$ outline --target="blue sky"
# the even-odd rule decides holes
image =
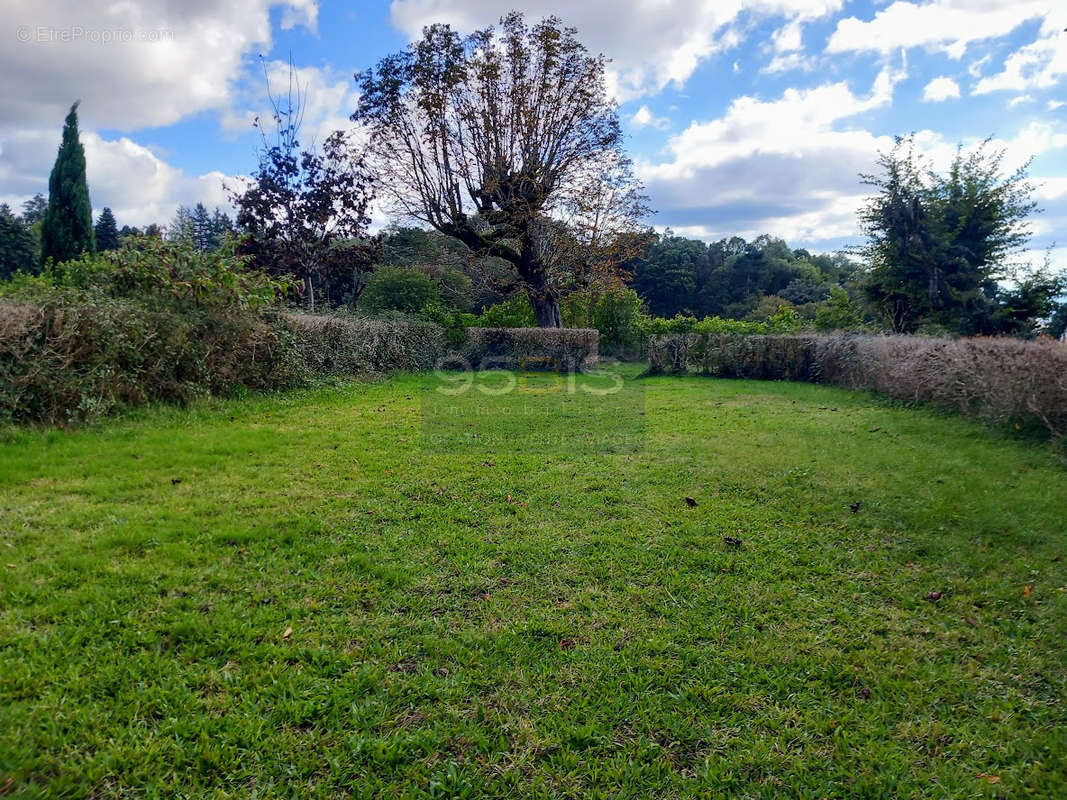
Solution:
[[[634,159],[657,213],[651,223],[704,239],[772,233],[796,245],[825,251],[856,240],[855,212],[865,193],[856,173],[870,168],[894,135],[915,132],[921,149],[936,164],[946,163],[956,145],[995,136],[1012,166],[1034,156],[1031,169],[1045,213],[1035,220],[1034,252],[1067,237],[1067,6],[1048,0],[967,0],[851,2],[844,0],[698,0],[564,3],[529,0],[511,5],[534,19],[553,12],[575,26],[588,46],[612,59],[610,77]],[[488,0],[400,0],[346,4],[312,0],[152,0],[122,4],[99,0],[2,0],[9,41],[0,54],[0,84],[11,101],[0,113],[0,201],[16,204],[45,187],[66,106],[79,97],[94,210],[111,205],[121,225],[168,221],[178,203],[225,203],[224,183],[254,167],[257,138],[249,120],[264,109],[263,64],[278,80],[291,53],[308,90],[307,135],[319,138],[346,121],[358,97],[351,74],[403,46],[429,22],[448,22],[464,31],[493,23],[505,7]],[[1056,248],[1053,260],[1067,267],[1067,248]]]

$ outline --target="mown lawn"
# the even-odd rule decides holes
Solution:
[[[477,395],[476,437],[431,445],[421,422],[426,378],[412,377],[143,414],[80,432],[21,433],[0,447],[0,795],[22,797],[538,796],[547,797],[1066,797],[1067,778],[1067,470],[1045,446],[1014,441],[952,416],[887,406],[868,396],[808,385],[668,378],[628,382],[638,412],[601,414],[593,431],[572,421],[575,442],[522,449],[530,423],[505,411],[538,396],[529,390]]]

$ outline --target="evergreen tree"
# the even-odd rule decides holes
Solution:
[[[43,220],[48,203],[47,200],[41,193],[37,193],[30,200],[23,202],[23,211],[22,218],[27,226],[31,226]]]
[[[190,222],[192,241],[196,249],[202,251],[211,251],[215,249],[214,240],[214,233],[211,216],[203,202],[198,202],[190,213]]]
[[[101,213],[94,230],[97,249],[101,252],[118,249],[120,245],[120,240],[116,221],[112,211],[109,207],[105,207]]]
[[[227,236],[232,235],[235,231],[233,222],[227,214],[216,207],[212,219],[212,245],[211,249],[216,250],[220,247]]]
[[[33,272],[36,262],[36,251],[34,239],[25,223],[14,215],[7,204],[0,204],[0,279],[6,279],[18,271]]]
[[[174,217],[172,221],[166,230],[166,238],[173,241],[180,241],[190,244],[194,244],[194,235],[193,212],[188,207],[179,205]]]
[[[42,225],[42,263],[51,258],[56,264],[68,261],[87,251],[92,252],[95,248],[91,209],[86,177],[85,151],[78,138],[77,101],[72,107],[65,121],[60,148],[49,179],[49,198]]]

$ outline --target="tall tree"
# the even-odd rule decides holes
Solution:
[[[100,214],[94,229],[97,251],[102,252],[118,249],[121,243],[116,221],[113,212],[109,207],[105,207]]]
[[[425,28],[422,39],[356,76],[362,94],[353,120],[366,124],[371,133],[370,144],[383,190],[398,214],[424,222],[478,253],[503,259],[515,268],[514,288],[526,291],[541,327],[561,326],[560,296],[595,273],[610,271],[627,258],[626,245],[638,242],[639,220],[648,212],[625,152],[617,111],[605,88],[605,58],[589,54],[573,30],[553,16],[528,29],[521,14],[511,13],[501,20],[499,29],[487,28],[464,38],[444,24]]]
[[[78,103],[74,102],[65,121],[60,148],[49,179],[49,197],[42,224],[42,264],[50,259],[56,263],[66,262],[85,252],[93,252],[95,247],[91,208],[87,184],[84,149],[79,139],[77,111]]]
[[[315,284],[321,284],[323,274],[340,268],[352,272],[352,304],[355,308],[379,241],[366,236],[370,220],[368,211],[373,195],[370,173],[350,134],[338,130],[327,137],[320,148],[302,148],[299,139],[305,97],[294,66],[290,64],[290,84],[287,96],[277,98],[267,89],[273,112],[273,141],[260,126],[263,142],[259,165],[245,189],[233,193],[231,198],[238,211],[238,226],[252,234],[254,254],[261,264],[279,272],[298,276],[302,280],[308,309],[315,310]]]
[[[898,138],[892,151],[880,155],[881,174],[861,176],[877,191],[860,213],[860,223],[869,240],[861,250],[869,265],[866,288],[869,298],[885,313],[895,332],[913,333],[922,323],[934,323],[963,334],[998,332],[998,307],[1003,304],[1000,281],[1017,276],[1009,258],[1023,248],[1030,234],[1026,220],[1036,209],[1025,166],[1006,177],[1002,171],[1003,151],[990,150],[986,141],[968,153],[959,148],[947,173],[941,175],[929,168],[915,152],[912,138]]]
[[[40,193],[36,193],[34,197],[28,200],[23,203],[23,211],[22,218],[29,227],[43,220],[48,203],[47,199]]]
[[[37,255],[34,238],[25,222],[14,215],[7,204],[0,204],[0,279],[6,279],[16,272],[33,272],[37,264]]]

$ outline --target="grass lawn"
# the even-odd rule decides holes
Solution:
[[[602,414],[594,431],[578,426],[573,443],[524,448],[525,436],[552,426],[506,413],[534,393],[467,394],[469,409],[482,408],[477,438],[430,446],[422,421],[424,376],[176,409],[156,409],[80,432],[26,432],[0,446],[0,794],[5,797],[544,796],[1067,797],[1067,470],[1046,447],[1015,441],[953,416],[886,406],[870,396],[810,385],[667,378],[627,381],[640,412]]]

